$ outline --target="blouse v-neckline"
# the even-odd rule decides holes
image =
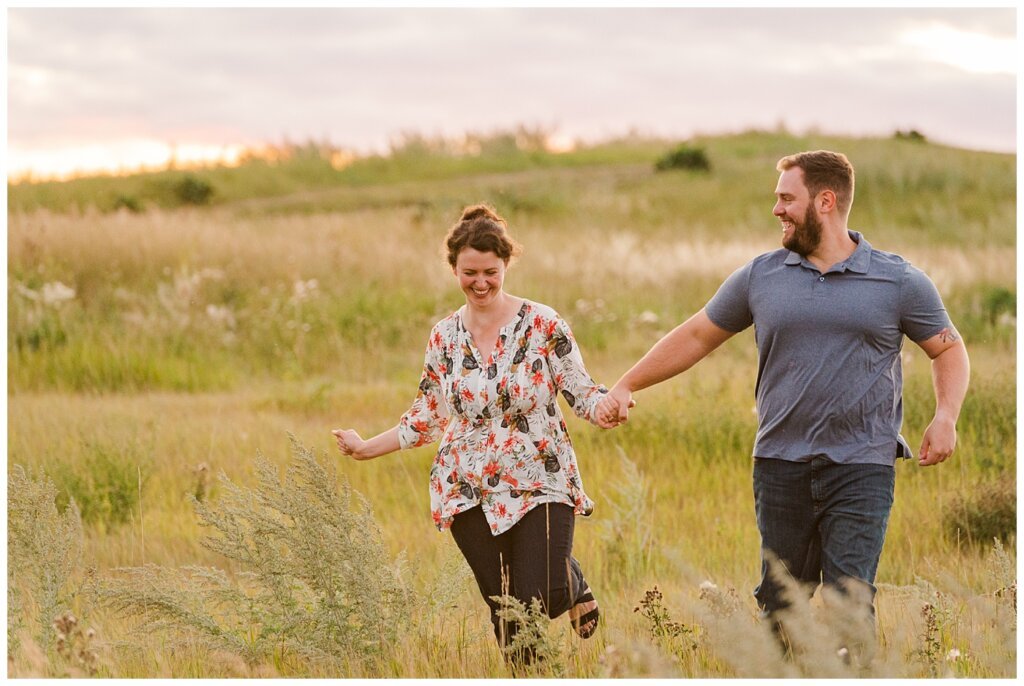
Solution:
[[[458,311],[459,317],[459,323],[461,327],[466,333],[467,340],[479,362],[483,365],[498,361],[493,357],[502,335],[506,330],[514,325],[524,317],[528,308],[529,301],[524,298],[522,304],[510,320],[500,327],[490,352],[485,359],[478,345],[473,334],[465,323],[464,319],[465,311],[467,306],[463,305]]]

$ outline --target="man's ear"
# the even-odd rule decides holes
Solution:
[[[819,212],[827,212],[834,211],[837,206],[837,200],[835,192],[829,189],[825,189],[818,194],[817,200]]]

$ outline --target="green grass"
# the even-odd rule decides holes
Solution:
[[[253,485],[258,452],[282,467],[289,456],[288,432],[324,454],[373,507],[387,551],[416,561],[411,582],[424,594],[456,550],[449,536],[436,534],[429,517],[426,477],[433,451],[426,447],[362,464],[339,460],[328,430],[351,425],[367,436],[391,427],[414,396],[429,326],[463,302],[439,249],[446,230],[464,204],[487,200],[497,207],[526,251],[506,278],[507,291],[552,305],[570,321],[593,376],[610,384],[667,331],[703,305],[729,273],[760,252],[778,247],[778,226],[770,213],[778,158],[795,150],[826,147],[845,151],[859,170],[852,222],[877,247],[903,254],[932,275],[972,354],[972,384],[959,424],[959,447],[952,462],[925,470],[908,461],[898,465],[897,497],[879,573],[880,665],[874,676],[1014,676],[1015,624],[1006,619],[993,546],[956,529],[1007,521],[992,499],[966,497],[1016,482],[1015,158],[904,141],[752,132],[690,142],[708,151],[712,173],[654,172],[654,162],[677,142],[623,140],[555,156],[494,136],[477,156],[454,155],[437,142],[411,140],[394,154],[336,169],[313,148],[286,161],[193,172],[215,188],[210,207],[173,208],[161,193],[185,172],[8,186],[8,464],[43,468],[56,482],[60,507],[74,496],[84,518],[84,549],[72,588],[94,567],[102,576],[121,566],[233,566],[199,544],[203,531],[187,499],[207,476],[225,472],[234,483]],[[572,643],[562,620],[551,629],[562,641],[558,661],[566,676],[787,676],[765,655],[748,657],[763,673],[752,673],[722,637],[759,646],[750,634],[759,551],[750,490],[756,350],[747,330],[689,373],[642,393],[629,425],[606,433],[567,417],[588,492],[599,504],[593,519],[579,521],[575,550],[602,605],[604,627],[595,642]],[[69,607],[99,633],[100,675],[120,677],[342,676],[505,677],[476,589],[466,585],[451,609],[422,632],[404,637],[387,658],[325,670],[281,653],[256,666],[194,643],[176,647],[159,635],[135,636],[135,624],[72,593]],[[905,436],[915,446],[931,416],[933,401],[927,358],[910,342],[905,346]],[[634,608],[656,584],[672,620],[706,631],[693,647],[654,633]],[[18,676],[60,676],[59,659],[28,636],[10,664]],[[735,592],[744,622],[720,624],[700,597],[704,579]],[[949,610],[928,643],[922,610],[925,600]],[[145,212],[109,211],[115,198],[144,197]],[[225,496],[213,479],[202,487],[212,503]],[[31,619],[38,605],[27,591],[20,602]],[[944,658],[954,647],[966,657],[954,663]],[[1005,545],[1015,560],[1015,531]]]

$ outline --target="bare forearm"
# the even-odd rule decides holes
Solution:
[[[374,458],[400,450],[400,445],[398,435],[398,427],[397,425],[391,429],[366,440],[365,444],[360,452],[360,456],[364,459]]]
[[[959,416],[961,408],[969,383],[970,369],[969,359],[964,344],[960,341],[958,344],[945,350],[932,360],[932,368],[933,384],[936,400],[935,417],[955,423]]]
[[[393,452],[398,451],[401,447],[398,436],[398,425],[368,440],[364,440],[352,429],[337,429],[332,431],[338,444],[338,448],[343,454],[348,455],[357,460],[369,460]]]
[[[631,392],[640,390],[654,385],[686,371],[710,353],[733,334],[718,327],[710,322],[703,309],[661,339],[620,379],[616,386],[622,387]]]

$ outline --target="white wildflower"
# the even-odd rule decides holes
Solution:
[[[946,654],[946,660],[952,662],[957,661],[961,656],[961,652],[958,648],[953,648]]]
[[[33,301],[39,301],[41,297],[40,293],[19,283],[15,283],[14,286],[17,292],[24,297]]]
[[[191,274],[186,270],[174,275],[173,292],[173,297],[184,303],[191,303],[196,299],[201,284],[202,278],[200,274]]]
[[[55,305],[68,300],[74,299],[76,294],[75,290],[59,281],[44,284],[42,288],[42,301],[48,305]]]
[[[713,591],[718,589],[717,585],[710,580],[706,580],[701,583],[699,587],[701,591]]]
[[[649,310],[645,310],[637,316],[636,322],[644,324],[653,324],[659,322],[660,318],[659,315],[654,312]]]
[[[228,306],[220,306],[209,304],[206,308],[206,313],[209,318],[214,321],[229,328],[234,328],[236,323],[235,317]]]
[[[293,287],[292,302],[297,303],[303,302],[314,295],[318,288],[318,283],[317,279],[302,280],[300,279],[294,282]]]

